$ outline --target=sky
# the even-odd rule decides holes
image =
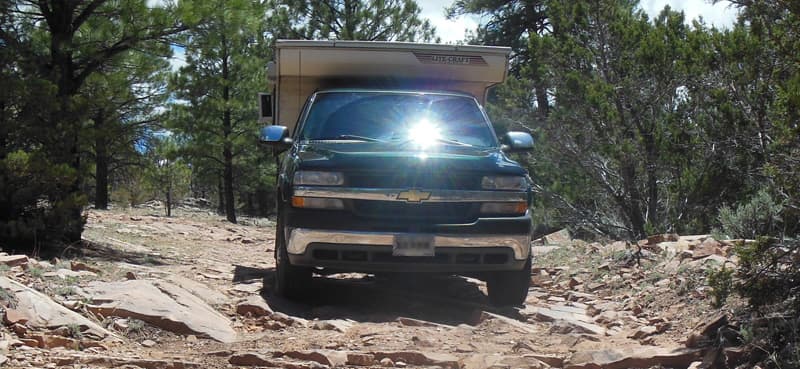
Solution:
[[[444,9],[452,4],[454,0],[416,0],[421,8],[421,17],[429,19],[436,30],[437,34],[444,43],[454,43],[465,38],[465,31],[477,29],[479,18],[470,16],[463,16],[453,20],[446,19],[445,13]]]
[[[666,4],[677,10],[681,10],[685,12],[687,22],[701,16],[706,23],[721,28],[727,28],[734,23],[737,11],[724,1],[712,5],[709,0],[641,0],[641,6],[650,17],[656,17]],[[480,18],[473,16],[463,16],[449,21],[445,15],[445,8],[451,5],[454,0],[416,0],[421,8],[421,16],[430,20],[436,28],[437,33],[443,43],[455,43],[464,39],[466,31],[476,29],[480,22]],[[171,62],[174,71],[185,64],[183,48],[173,47],[174,55]]]
[[[706,23],[721,28],[726,28],[734,23],[736,16],[736,10],[730,7],[728,3],[724,1],[713,5],[705,0],[641,0],[641,5],[651,18],[656,16],[667,4],[674,9],[685,11],[687,23],[701,15]],[[479,18],[472,16],[464,16],[454,20],[446,19],[444,9],[452,4],[454,0],[417,0],[422,10],[421,17],[429,19],[436,29],[443,43],[454,43],[463,40],[467,29],[474,30],[480,22]]]

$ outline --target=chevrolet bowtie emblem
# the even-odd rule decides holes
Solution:
[[[405,200],[408,202],[418,203],[424,200],[430,199],[432,193],[422,191],[414,190],[405,191],[401,192],[397,195],[397,200]]]

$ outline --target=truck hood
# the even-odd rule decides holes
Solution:
[[[508,158],[501,150],[441,144],[426,148],[416,147],[410,144],[346,142],[302,143],[297,148],[297,169],[313,169],[350,172],[392,172],[414,170],[418,173],[434,173],[445,171],[486,175],[525,175],[524,169],[516,162]]]

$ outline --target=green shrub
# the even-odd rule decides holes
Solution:
[[[126,331],[126,334],[137,334],[143,331],[146,325],[144,321],[137,319],[129,319],[128,323],[128,327]]]
[[[113,188],[110,195],[113,202],[126,208],[141,204],[152,199],[152,191],[148,190],[145,178],[144,169],[137,167],[124,168],[118,179],[115,179]]]
[[[54,293],[59,296],[68,297],[74,294],[75,290],[73,286],[61,285],[63,286],[59,286],[54,289]]]
[[[798,312],[800,308],[798,297],[800,293],[800,241],[794,240],[778,240],[773,238],[759,237],[756,242],[737,245],[735,251],[739,258],[739,267],[737,271],[737,276],[741,282],[737,284],[737,290],[741,295],[749,300],[750,305],[757,309],[762,309],[766,307],[773,311],[777,304],[785,310]]]
[[[81,326],[78,324],[73,324],[75,323],[71,324],[68,324],[67,327],[68,328],[70,337],[77,339],[81,339],[83,338],[83,334],[81,330]]]
[[[734,271],[733,269],[729,269],[724,266],[722,268],[714,270],[709,270],[707,274],[707,283],[712,289],[711,296],[712,294],[712,305],[716,308],[723,306],[733,289],[733,277]]]
[[[780,221],[780,214],[784,205],[776,202],[766,190],[761,190],[746,203],[742,204],[733,209],[727,206],[720,209],[718,216],[718,220],[721,225],[722,229],[720,230],[723,235],[734,238],[742,238],[753,239],[758,236],[771,235],[775,235],[778,226]]]
[[[752,332],[753,347],[759,347],[754,353],[760,352],[766,356],[761,359],[768,363],[767,367],[800,367],[800,306],[800,241],[760,237],[755,243],[737,245],[735,250],[740,259],[737,277],[736,291],[747,300],[754,313],[751,320],[744,325],[746,329]]]
[[[29,267],[28,272],[32,278],[34,278],[41,279],[44,273],[44,269],[43,269],[39,267],[35,267],[31,266],[33,267]]]
[[[79,240],[86,219],[79,213],[86,202],[86,196],[72,189],[78,175],[77,171],[66,164],[57,162],[43,151],[37,150],[28,152],[21,150],[6,153],[0,148],[0,195],[0,246],[12,245],[22,249],[35,250],[44,247],[56,247]]]

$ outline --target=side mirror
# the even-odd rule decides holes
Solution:
[[[292,140],[289,136],[289,131],[287,127],[283,126],[274,125],[261,128],[260,138],[261,142],[276,149],[285,149],[292,145]]]
[[[271,123],[273,116],[273,106],[272,95],[268,93],[258,93],[259,101],[259,123]]]
[[[502,150],[506,152],[518,152],[531,151],[533,148],[533,138],[529,133],[523,132],[512,131],[507,133],[503,138],[503,143]]]

